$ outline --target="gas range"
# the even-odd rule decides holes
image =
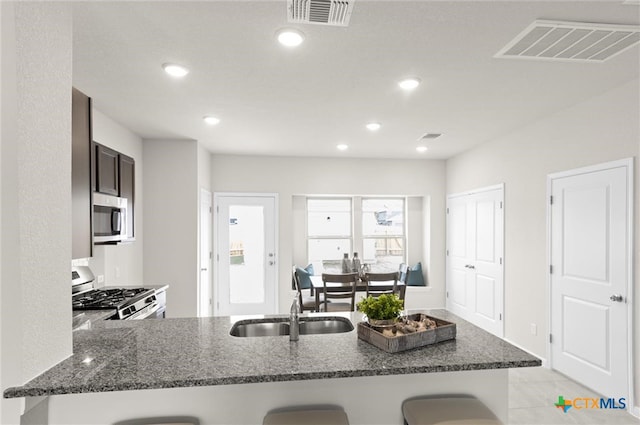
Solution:
[[[72,306],[74,310],[90,310],[115,309],[116,313],[113,319],[122,320],[128,320],[140,318],[144,318],[157,310],[155,291],[153,289],[137,288],[110,288],[106,289],[96,289],[76,295],[72,297]]]
[[[154,289],[142,288],[109,288],[93,289],[94,275],[88,267],[83,266],[72,269],[72,310],[99,310],[108,309],[115,310],[115,314],[110,319],[117,320],[132,320],[149,318],[157,311],[159,307]]]

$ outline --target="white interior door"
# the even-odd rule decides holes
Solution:
[[[215,310],[217,315],[276,314],[277,285],[276,242],[276,195],[257,196],[229,195],[216,195],[214,200],[217,217],[216,234],[216,297]]]
[[[552,367],[607,397],[629,397],[629,314],[628,305],[630,286],[630,249],[632,245],[631,214],[632,197],[631,188],[632,164],[629,160],[550,176],[550,245],[551,351]]]
[[[207,317],[212,315],[212,296],[211,273],[212,246],[211,242],[212,232],[212,197],[211,192],[201,188],[200,193],[200,238],[199,255],[200,259],[199,264],[200,268],[199,273],[198,308],[198,317]]]
[[[503,274],[504,217],[503,210],[503,187],[499,186],[462,194],[448,196],[447,204],[447,309],[482,328],[500,337],[503,337],[503,295],[504,291]]]

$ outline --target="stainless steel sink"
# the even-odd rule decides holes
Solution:
[[[352,331],[354,328],[351,322],[347,318],[334,317],[332,318],[317,320],[305,320],[300,322],[300,335],[307,334],[323,334],[342,333]]]
[[[289,335],[289,323],[288,318],[275,318],[271,319],[242,320],[235,323],[230,330],[230,335],[237,337],[281,336]],[[310,317],[310,318],[300,318],[300,335],[319,334],[327,334],[348,332],[354,329],[353,325],[348,319],[341,317]]]
[[[234,324],[231,329],[230,334],[237,337],[246,337],[269,336],[278,336],[289,335],[289,322],[265,322],[253,323],[250,321],[239,321]]]

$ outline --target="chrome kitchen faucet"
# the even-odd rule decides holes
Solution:
[[[290,311],[289,330],[290,341],[299,341],[299,315],[300,311],[299,298],[299,291],[294,298],[291,307]]]

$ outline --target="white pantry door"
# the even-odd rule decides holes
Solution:
[[[504,241],[503,186],[501,185],[466,193],[447,196],[447,273],[446,277],[447,295],[446,303],[447,309],[499,337],[503,336],[504,285],[503,280],[503,251]]]
[[[611,163],[549,176],[550,204],[550,233],[551,363],[553,368],[608,397],[628,397],[629,382],[628,309],[630,269],[630,248],[632,244],[631,221],[631,188],[632,164],[629,160]]]
[[[276,195],[222,195],[216,194],[214,198],[216,217],[216,299],[214,311],[216,315],[275,314],[277,293],[276,234],[277,223],[276,208]]]

